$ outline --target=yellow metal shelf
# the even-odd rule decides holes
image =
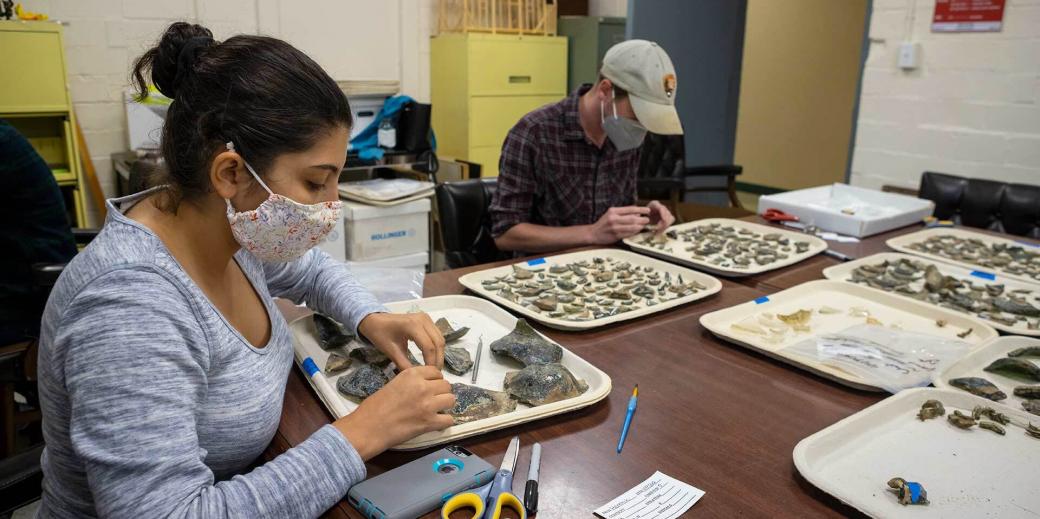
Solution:
[[[496,176],[501,146],[507,133],[524,114],[567,96],[567,38],[554,36],[524,36],[476,33],[445,33],[431,39],[431,101],[438,108],[433,111],[432,124],[438,140],[439,153],[482,164],[482,176]]]
[[[74,138],[75,116],[67,86],[66,62],[62,41],[63,33],[61,25],[52,22],[0,21],[0,49],[4,49],[3,79],[0,83],[0,118],[6,119],[25,136],[52,170],[59,185],[65,188],[71,187],[71,210],[75,226],[86,227],[85,191],[80,174],[79,147]]]

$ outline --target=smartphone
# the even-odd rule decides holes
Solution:
[[[411,519],[437,509],[451,497],[460,492],[478,487],[491,481],[497,471],[494,467],[461,446],[449,446],[404,465],[357,484],[349,490],[347,497],[350,504],[368,519]]]

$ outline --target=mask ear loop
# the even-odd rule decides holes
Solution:
[[[615,90],[613,86],[611,88],[611,103],[613,112],[612,117],[614,120],[618,119],[615,97]],[[601,123],[605,122],[606,118],[605,113],[605,104],[601,101]]]
[[[615,90],[613,86],[612,85],[611,92],[611,102],[613,114],[613,118],[616,120],[619,119],[617,111],[616,104]]]
[[[270,195],[274,195],[273,191],[267,186],[256,172],[243,157],[239,154],[240,158],[247,169],[259,183]],[[238,153],[233,142],[229,141],[224,145],[228,151]],[[225,199],[226,204],[230,212],[236,212],[229,199]]]

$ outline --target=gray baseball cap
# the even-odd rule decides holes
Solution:
[[[676,135],[684,133],[674,104],[677,88],[675,69],[668,55],[657,43],[645,40],[634,39],[618,43],[611,47],[605,55],[601,71],[602,75],[618,87],[627,91],[635,114],[639,122],[651,132],[666,135]]]

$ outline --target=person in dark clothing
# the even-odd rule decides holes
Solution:
[[[34,292],[31,266],[35,263],[60,263],[70,261],[77,251],[67,215],[63,197],[51,170],[25,137],[6,120],[0,119],[0,252],[0,346],[39,336],[40,318],[45,299]]]
[[[682,127],[675,106],[676,85],[675,69],[666,52],[654,42],[643,40],[628,40],[615,45],[605,54],[597,83],[584,85],[562,101],[536,109],[523,117],[508,133],[503,145],[496,191],[489,209],[492,224],[491,233],[499,250],[512,251],[517,256],[591,245],[608,245],[643,232],[648,225],[660,234],[674,222],[674,217],[660,201],[651,201],[645,206],[637,206],[637,176],[641,147],[646,132],[664,135],[682,135]]]

